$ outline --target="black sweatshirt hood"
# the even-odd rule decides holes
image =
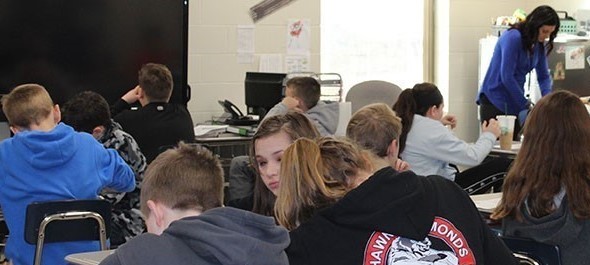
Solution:
[[[430,231],[435,215],[436,207],[432,192],[429,192],[431,183],[424,177],[408,177],[416,174],[408,171],[397,174],[393,168],[386,167],[376,172],[366,181],[350,192],[342,199],[332,207],[320,212],[324,217],[336,223],[347,227],[386,232],[408,238],[420,240],[424,239]],[[392,215],[395,211],[400,214]]]

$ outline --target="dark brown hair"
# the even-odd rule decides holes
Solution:
[[[524,49],[532,52],[535,43],[538,43],[539,29],[543,26],[555,26],[555,30],[550,35],[549,40],[545,46],[546,54],[549,54],[552,50],[554,46],[553,44],[560,27],[560,19],[555,10],[549,6],[545,5],[541,5],[536,8],[526,17],[525,21],[515,24],[510,28],[520,30],[523,48]]]
[[[91,91],[83,91],[70,98],[64,105],[62,109],[62,121],[71,126],[77,131],[86,132],[92,134],[93,130],[98,126],[103,126],[106,128],[110,128],[111,124],[111,118],[109,106],[106,100],[98,93]]]
[[[413,123],[414,114],[424,116],[431,107],[434,106],[440,107],[443,102],[443,98],[438,88],[433,83],[420,83],[415,85],[412,89],[405,89],[400,95],[393,107],[393,109],[401,119],[402,125],[402,130],[399,143],[399,153],[401,154],[405,148],[406,140]]]
[[[306,108],[310,109],[315,106],[318,102],[320,98],[321,94],[320,84],[315,78],[309,77],[293,77],[287,81],[286,86],[289,88],[293,89],[294,95],[301,99],[305,103]]]
[[[141,67],[138,73],[138,81],[139,85],[143,90],[150,102],[168,102],[170,98],[172,92],[173,86],[173,80],[172,75],[170,71],[165,65],[153,63],[147,63]]]

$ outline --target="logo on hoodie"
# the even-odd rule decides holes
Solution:
[[[444,218],[436,217],[435,218],[428,236],[422,241],[413,240],[382,232],[373,232],[366,245],[363,265],[370,265],[432,264],[450,265],[462,264],[475,264],[475,259],[472,251],[463,235],[451,222]],[[445,243],[448,249],[433,249],[431,240],[439,240]]]

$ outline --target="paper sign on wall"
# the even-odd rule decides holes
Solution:
[[[311,42],[310,21],[309,19],[291,19],[288,21],[287,32],[287,54],[309,54]]]

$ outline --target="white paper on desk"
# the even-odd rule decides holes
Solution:
[[[194,132],[195,136],[199,137],[200,136],[218,136],[216,135],[210,135],[212,134],[216,134],[225,132],[228,125],[198,125],[194,127]]]
[[[474,195],[470,196],[470,197],[476,206],[480,211],[485,212],[491,213],[497,206],[501,198],[502,194],[500,193],[489,193],[491,194],[486,194]]]
[[[500,200],[500,198],[489,198],[487,199],[478,201],[476,204],[477,208],[481,210],[488,211],[493,211],[497,206]]]

